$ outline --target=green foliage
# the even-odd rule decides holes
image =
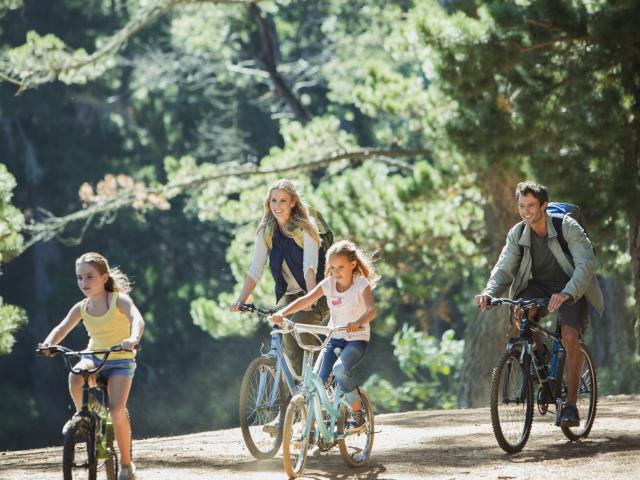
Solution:
[[[8,171],[5,165],[0,163],[0,262],[5,263],[22,252],[23,238],[20,232],[24,224],[24,218],[21,212],[11,203],[13,192],[16,185],[15,179]],[[16,306],[4,304],[2,297],[0,297],[0,355],[10,353],[15,340],[13,335],[20,326],[26,323],[26,315],[23,309]]]
[[[453,330],[445,331],[440,340],[405,324],[393,337],[394,353],[398,360],[401,370],[409,379],[396,386],[374,374],[364,384],[377,408],[383,411],[398,411],[408,408],[438,408],[442,409],[455,408],[458,378],[462,362],[464,344],[463,340],[455,340]]]

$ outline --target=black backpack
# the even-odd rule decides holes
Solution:
[[[568,203],[556,202],[550,202],[547,204],[546,213],[551,217],[555,231],[557,232],[557,239],[564,253],[571,258],[572,257],[562,230],[563,216],[568,215],[577,221],[586,233],[586,225],[585,218],[579,206]],[[523,221],[519,231],[519,237],[521,236],[524,230],[525,224]]]

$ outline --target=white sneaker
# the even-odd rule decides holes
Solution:
[[[135,480],[136,478],[136,469],[134,464],[133,462],[129,465],[121,465],[120,471],[118,475],[118,480]]]

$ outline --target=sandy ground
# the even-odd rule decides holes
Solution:
[[[343,463],[337,447],[325,454],[313,449],[307,463],[304,478],[317,480],[326,479],[352,480],[377,479],[492,479],[496,480],[527,479],[640,479],[640,396],[619,396],[600,399],[596,421],[588,439],[574,443],[569,442],[558,428],[553,426],[551,415],[544,416],[536,415],[530,439],[524,450],[518,454],[507,455],[497,445],[491,427],[488,409],[410,412],[378,416],[373,453],[367,466],[353,470]],[[133,441],[139,480],[248,479],[284,479],[281,454],[270,460],[256,461],[244,446],[239,428],[174,437],[154,438]],[[0,479],[35,480],[61,479],[61,447],[23,451],[0,452]],[[104,479],[106,474],[101,469],[97,477]]]

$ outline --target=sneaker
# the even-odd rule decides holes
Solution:
[[[576,406],[570,403],[566,402],[563,407],[560,422],[560,427],[574,427],[579,426],[580,422],[578,410],[577,410]]]
[[[118,480],[135,480],[136,478],[136,469],[134,464],[133,462],[129,465],[121,465],[121,467],[118,476]]]
[[[268,423],[263,426],[263,432],[268,433],[272,436],[276,436],[279,430],[280,424],[280,414],[278,414],[275,418],[275,419]]]
[[[364,412],[361,410],[357,410],[352,412],[352,419],[348,424],[347,431],[358,431],[362,429],[365,425],[365,421]]]

